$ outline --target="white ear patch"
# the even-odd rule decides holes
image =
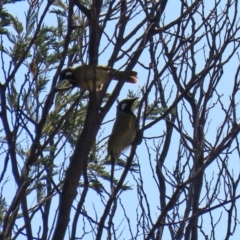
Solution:
[[[66,78],[67,77],[72,76],[72,72],[69,71],[65,73]]]
[[[122,103],[121,105],[121,109],[123,112],[126,108],[128,104],[126,103]]]

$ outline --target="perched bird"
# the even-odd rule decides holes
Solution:
[[[125,99],[118,103],[117,110],[116,118],[108,143],[108,154],[111,158],[111,177],[110,182],[112,191],[113,191],[114,169],[116,162],[117,162],[122,151],[130,145],[134,140],[136,135],[137,129],[137,119],[131,109],[134,102],[134,101],[139,98],[134,98],[130,99]]]
[[[126,82],[132,83],[136,83],[138,80],[137,76],[137,72],[133,71],[132,70],[127,78],[128,79],[124,79],[125,72],[123,71],[118,71],[107,66],[82,65],[75,68],[71,67],[66,68],[61,71],[60,76],[59,82],[64,80],[68,80],[72,85],[73,87],[78,86],[83,90],[85,90],[94,91],[96,88],[96,91],[101,91],[104,83],[108,81],[110,77],[110,72],[111,74],[111,78],[115,80],[122,80]],[[94,79],[96,79],[96,82],[94,82]]]

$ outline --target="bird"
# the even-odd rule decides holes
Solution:
[[[101,91],[105,82],[107,82],[111,78],[118,81],[123,80],[126,82],[133,83],[137,83],[138,79],[137,76],[137,72],[133,71],[130,72],[126,79],[124,79],[125,73],[124,71],[119,71],[106,66],[96,65],[98,66],[90,65],[80,65],[82,66],[74,67],[68,67],[62,70],[60,74],[59,81],[60,82],[64,80],[68,80],[71,84],[73,88],[74,87],[79,86],[81,90],[97,91]],[[96,79],[96,83],[95,84],[94,79]]]
[[[133,112],[131,108],[132,108],[133,103],[139,98],[132,98],[128,99],[125,99],[118,103],[115,123],[114,123],[111,135],[110,136],[108,142],[108,156],[110,156],[111,160],[111,174],[110,181],[112,192],[113,192],[114,169],[117,162],[122,151],[130,145],[134,140],[136,136],[137,130],[137,119]]]

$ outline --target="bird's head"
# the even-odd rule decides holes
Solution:
[[[74,74],[74,68],[70,67],[63,69],[60,74],[59,81],[60,82],[64,80],[68,80],[72,85],[74,87],[78,86],[77,80]]]
[[[128,113],[132,113],[132,109],[131,109],[134,102],[136,102],[134,101],[138,99],[138,97],[136,98],[125,99],[119,102],[118,105],[118,110],[124,112]]]

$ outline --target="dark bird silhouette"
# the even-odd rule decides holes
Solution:
[[[108,154],[111,158],[111,175],[110,182],[112,191],[113,191],[114,169],[116,162],[117,162],[122,151],[130,145],[134,140],[136,135],[137,129],[137,119],[131,109],[134,102],[134,101],[139,98],[134,98],[130,99],[125,99],[118,103],[117,110],[116,118],[108,143]]]
[[[119,71],[115,69],[111,69],[110,67],[106,66],[83,65],[82,65],[75,68],[71,67],[66,68],[61,71],[60,76],[59,82],[64,80],[68,80],[72,85],[74,87],[79,86],[82,90],[97,91],[101,91],[103,87],[104,83],[110,80],[110,77],[115,80],[128,82],[131,83],[136,83],[138,80],[137,76],[137,72],[133,71],[131,71],[129,75],[125,76],[125,72],[123,71]],[[128,78],[124,79],[124,76],[127,77]],[[93,80],[96,79],[96,81]]]

